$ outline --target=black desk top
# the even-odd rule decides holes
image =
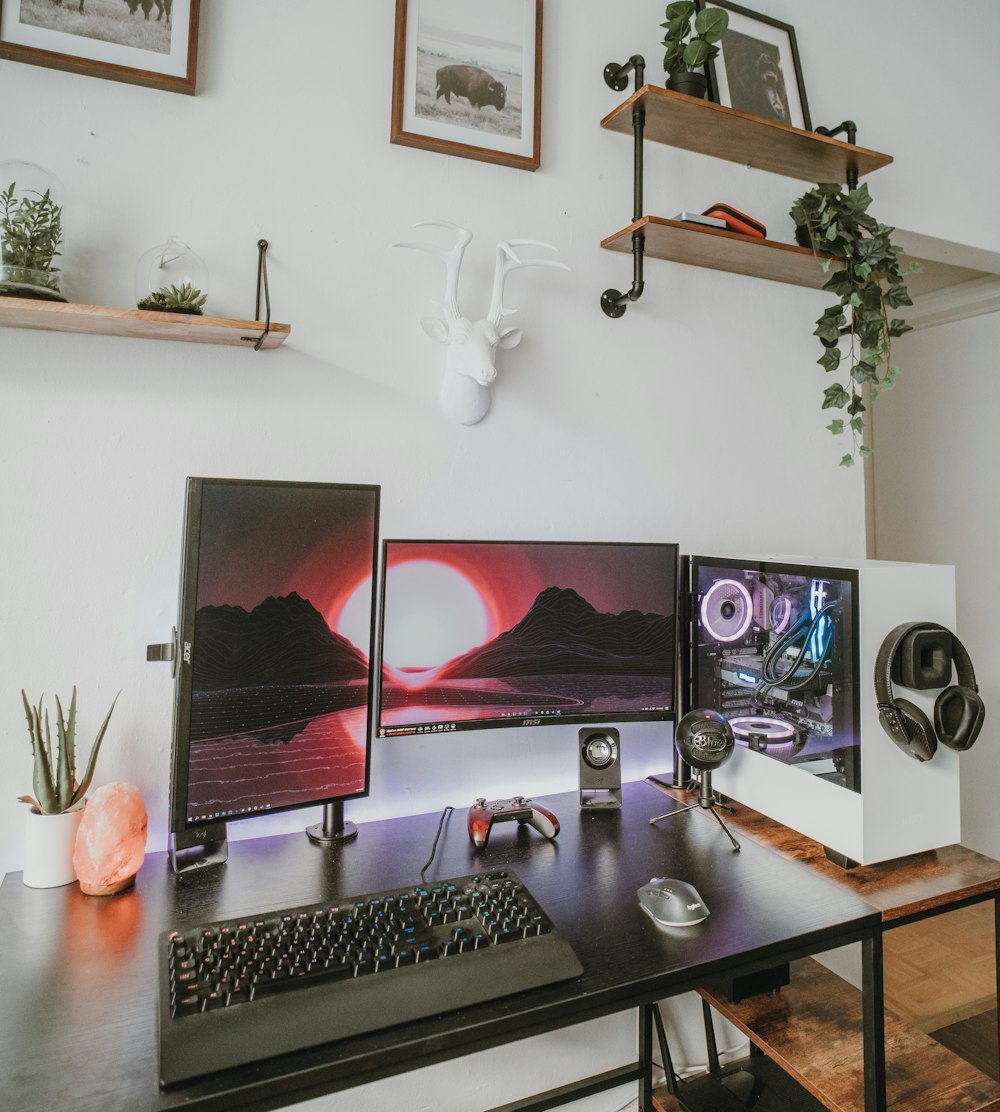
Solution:
[[[176,877],[162,852],[148,855],[133,891],[111,898],[85,897],[76,886],[36,891],[23,886],[20,874],[9,874],[0,887],[0,1082],[6,1099],[19,1109],[96,1108],[275,1108],[294,1093],[301,1099],[613,1012],[848,941],[876,931],[881,917],[875,909],[810,869],[747,840],[737,855],[711,816],[697,811],[650,826],[647,819],[671,807],[664,795],[642,782],[625,785],[623,810],[581,812],[576,792],[540,799],[561,819],[562,831],[554,842],[512,822],[495,825],[486,851],[476,851],[467,835],[465,806],[457,807],[446,825],[428,880],[505,867],[513,868],[574,948],[585,970],[581,979],[202,1079],[161,1093],[157,1084],[155,941],[164,929],[324,900],[336,900],[418,881],[436,831],[438,814],[361,824],[359,840],[332,853],[310,844],[304,833],[231,843],[229,864]],[[659,931],[637,907],[635,890],[653,875],[672,876],[694,882],[712,914],[702,925]]]

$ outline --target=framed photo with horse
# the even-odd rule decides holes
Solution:
[[[200,0],[0,0],[0,58],[165,90],[195,95]]]
[[[537,170],[540,160],[542,0],[492,0],[471,5],[467,0],[397,0],[390,142],[527,170]]]
[[[708,63],[710,95],[716,102],[750,114],[805,130],[812,130],[794,30],[792,26],[724,0],[701,0],[700,8],[721,8],[729,13],[729,28],[720,43],[719,57]]]

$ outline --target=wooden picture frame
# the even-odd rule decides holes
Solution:
[[[190,95],[195,95],[200,0],[0,0],[0,58]]]
[[[469,5],[466,0],[397,0],[390,142],[532,171],[540,165],[542,20],[543,0],[492,0],[489,5]]]
[[[699,8],[720,8],[730,14],[729,27],[720,44],[720,55],[707,65],[710,98],[718,103],[759,117],[805,130],[812,130],[794,29],[790,25],[724,0],[700,0]]]

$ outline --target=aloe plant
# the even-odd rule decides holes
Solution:
[[[95,739],[83,777],[78,781],[76,777],[76,738],[77,692],[74,685],[68,715],[64,715],[62,706],[57,695],[56,739],[58,748],[53,746],[48,711],[42,712],[44,695],[36,706],[31,706],[22,688],[22,696],[34,758],[33,788],[36,796],[25,795],[18,798],[43,814],[52,815],[60,814],[78,807],[83,801],[92,779],[97,756],[117,700],[116,696]]]

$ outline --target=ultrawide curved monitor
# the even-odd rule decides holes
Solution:
[[[379,720],[379,737],[448,732],[478,728],[671,719],[675,711],[675,665],[678,552],[675,544],[546,542],[386,540],[383,547]]]
[[[174,834],[245,817],[368,795],[374,640],[374,576],[377,569],[378,486],[191,478],[188,482],[180,609],[172,774],[171,830]]]

